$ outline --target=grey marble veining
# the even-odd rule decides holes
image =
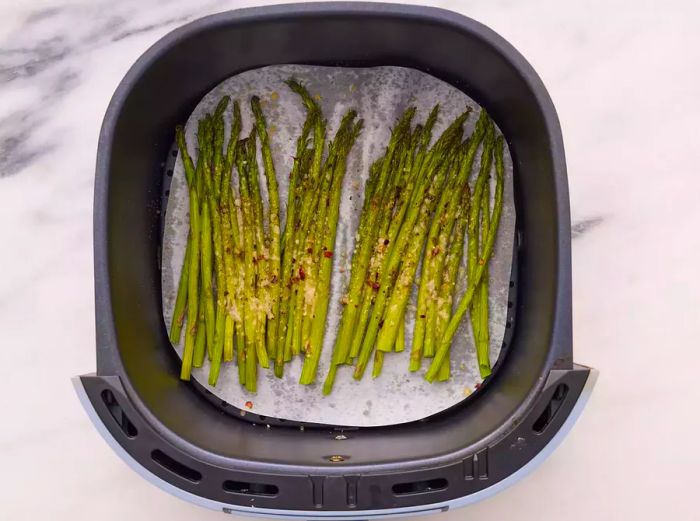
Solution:
[[[572,209],[575,360],[598,368],[602,372],[588,408],[569,437],[537,472],[497,497],[464,510],[441,514],[438,519],[523,520],[693,519],[697,517],[694,496],[700,460],[692,440],[700,425],[700,415],[693,414],[700,397],[697,375],[700,358],[694,326],[700,315],[700,291],[696,271],[700,250],[700,221],[697,125],[700,114],[700,35],[697,30],[700,4],[689,0],[655,1],[512,2],[424,1],[465,13],[493,28],[520,50],[540,74],[557,107],[565,142]],[[92,270],[92,208],[95,155],[100,124],[111,95],[130,66],[155,41],[180,24],[217,11],[262,3],[248,0],[215,2],[130,0],[7,0],[0,2],[0,340],[4,361],[0,390],[3,418],[0,422],[0,519],[104,520],[223,519],[222,514],[200,510],[157,490],[126,467],[96,434],[75,397],[69,378],[94,369],[94,316]]]

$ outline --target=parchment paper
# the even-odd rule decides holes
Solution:
[[[295,76],[319,100],[328,123],[328,138],[334,135],[343,114],[353,107],[364,120],[364,130],[351,152],[344,182],[339,224],[335,247],[331,302],[327,321],[325,341],[316,384],[307,387],[298,384],[302,361],[298,357],[285,366],[284,378],[278,380],[271,370],[259,369],[258,393],[248,394],[239,384],[235,362],[223,364],[219,382],[214,389],[206,383],[210,364],[193,370],[192,377],[215,395],[238,408],[245,409],[247,402],[253,402],[252,413],[290,420],[349,426],[379,426],[413,421],[437,413],[458,403],[471,393],[481,381],[477,367],[474,343],[466,316],[452,346],[452,377],[448,382],[429,384],[423,378],[424,370],[410,374],[408,367],[415,312],[415,289],[406,317],[406,351],[386,355],[381,376],[371,379],[371,362],[362,381],[354,381],[351,367],[340,367],[332,395],[324,397],[320,389],[329,365],[342,306],[340,302],[349,277],[350,257],[363,200],[363,187],[371,162],[383,154],[392,126],[409,105],[418,107],[414,123],[423,122],[436,102],[441,104],[440,117],[433,133],[434,139],[468,105],[474,110],[465,126],[465,136],[473,130],[480,107],[461,91],[423,72],[400,67],[350,68],[291,65],[279,65],[248,71],[227,79],[207,94],[196,107],[186,124],[186,135],[192,157],[196,157],[196,130],[198,120],[213,109],[223,94],[241,101],[243,117],[243,134],[248,134],[252,125],[249,100],[254,93],[261,97],[271,136],[272,152],[278,177],[283,224],[288,190],[288,178],[298,135],[305,117],[299,98],[286,87],[284,80]],[[490,268],[490,357],[493,364],[498,357],[505,328],[515,222],[512,183],[512,163],[506,146],[504,204],[500,227]],[[182,162],[178,156],[174,170],[163,237],[162,278],[163,313],[166,325],[170,324],[188,233],[188,195]],[[461,272],[457,294],[462,295],[467,283]],[[262,196],[267,197],[260,164]],[[225,115],[228,135],[231,112],[227,110]],[[174,349],[182,356],[182,342]]]

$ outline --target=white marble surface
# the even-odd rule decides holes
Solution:
[[[527,57],[542,77],[559,111],[568,159],[573,220],[575,359],[602,371],[595,393],[578,424],[553,456],[532,475],[500,495],[469,508],[441,515],[435,520],[578,519],[698,519],[695,494],[700,457],[693,439],[700,429],[698,370],[700,351],[695,323],[700,317],[700,286],[695,273],[700,253],[699,152],[696,135],[700,87],[700,6],[695,2],[564,2],[538,0],[531,2],[432,2],[464,13],[496,29]],[[223,514],[204,511],[166,494],[139,478],[111,452],[88,421],[71,388],[69,377],[94,370],[92,251],[92,182],[99,125],[111,94],[129,66],[152,43],[179,24],[205,14],[261,2],[197,2],[6,0],[0,2],[0,327],[5,362],[0,387],[0,519],[103,520],[224,519]]]

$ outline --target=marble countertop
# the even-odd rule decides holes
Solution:
[[[558,110],[566,146],[573,222],[574,332],[576,361],[600,369],[600,379],[585,412],[558,450],[536,472],[503,493],[474,506],[433,517],[444,521],[467,518],[486,520],[697,519],[694,499],[700,455],[691,439],[700,430],[698,370],[700,353],[693,323],[700,318],[700,287],[696,273],[700,253],[699,150],[694,129],[700,116],[700,33],[697,29],[700,6],[697,2],[558,2],[553,0],[480,2],[444,1],[425,2],[459,11],[492,27],[522,52],[542,77]],[[135,475],[100,438],[77,401],[69,378],[95,370],[92,261],[92,209],[94,164],[99,126],[111,95],[130,65],[155,41],[177,26],[205,14],[263,3],[250,1],[207,2],[138,0],[94,1],[27,0],[0,4],[0,329],[5,360],[0,389],[3,419],[0,423],[0,518],[15,521],[27,519],[78,520],[224,519],[223,514],[203,510],[168,495]]]

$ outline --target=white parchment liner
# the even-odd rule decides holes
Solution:
[[[371,362],[362,381],[354,381],[351,367],[340,368],[332,395],[324,397],[320,389],[330,362],[333,344],[342,309],[340,301],[347,285],[351,253],[363,200],[363,189],[370,163],[382,155],[393,125],[408,106],[417,106],[414,123],[423,122],[434,104],[441,103],[440,117],[433,133],[434,138],[468,105],[474,110],[465,126],[465,135],[472,132],[480,107],[462,92],[444,82],[417,70],[396,67],[350,68],[291,65],[279,65],[248,71],[225,80],[206,95],[196,107],[186,124],[186,135],[191,154],[196,158],[196,123],[208,112],[212,112],[223,94],[241,101],[243,117],[243,136],[249,132],[252,124],[248,100],[255,94],[261,97],[269,128],[281,200],[281,223],[285,222],[288,181],[297,139],[306,115],[299,98],[286,87],[284,80],[295,76],[319,100],[328,123],[329,139],[334,135],[343,114],[353,107],[364,120],[364,129],[349,156],[348,169],[344,181],[339,223],[334,253],[334,267],[325,341],[316,385],[304,386],[298,384],[302,361],[298,358],[287,364],[283,379],[277,379],[271,370],[259,369],[258,393],[248,394],[239,384],[235,362],[223,364],[218,386],[212,387],[207,384],[209,364],[193,371],[192,376],[215,395],[238,408],[245,409],[246,402],[252,402],[255,414],[297,421],[352,426],[378,426],[414,421],[447,409],[467,397],[480,382],[474,345],[466,317],[456,336],[452,349],[452,377],[448,382],[429,384],[423,378],[424,370],[410,374],[408,367],[415,311],[415,291],[407,312],[406,348],[405,352],[387,354],[380,377],[371,379]],[[490,268],[490,357],[493,364],[498,357],[505,329],[515,222],[512,181],[512,163],[506,146],[504,204],[500,227]],[[170,324],[188,233],[188,195],[182,162],[178,156],[175,166],[165,220],[162,256],[162,294],[165,324]],[[457,294],[462,295],[467,283],[461,272]],[[266,198],[263,168],[260,162],[261,187]],[[227,109],[225,116],[228,136],[231,112]],[[181,357],[183,342],[174,348]],[[479,167],[477,154],[474,171]]]

